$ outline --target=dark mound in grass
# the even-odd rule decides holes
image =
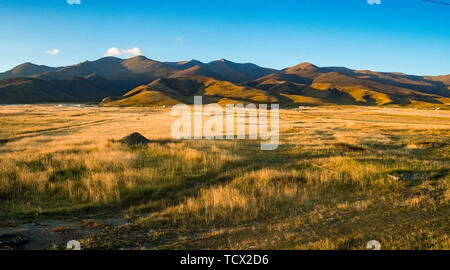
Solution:
[[[146,145],[150,143],[151,141],[139,133],[137,132],[135,132],[119,140],[119,142],[120,142],[129,146]]]
[[[30,238],[28,236],[20,234],[3,234],[5,235],[0,235],[0,247],[15,247],[19,246],[24,245],[29,242]]]
[[[362,147],[345,143],[335,143],[334,146],[339,149],[349,152],[362,152],[366,151],[366,149]]]

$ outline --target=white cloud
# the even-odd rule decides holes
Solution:
[[[106,53],[105,52],[105,56],[120,56],[124,55],[126,57],[130,57],[134,56],[143,55],[143,53],[139,48],[135,47],[136,48],[126,49],[120,50],[120,49],[116,47],[111,47],[113,48],[108,49]]]
[[[57,55],[60,51],[59,49],[54,49],[46,51],[47,54],[53,55]]]
[[[137,47],[130,49],[125,49],[121,51],[123,52],[121,53],[135,56],[139,55],[143,55],[143,52],[138,48]]]
[[[106,53],[105,52],[105,56],[120,56],[122,54],[120,50],[116,47],[111,47],[113,48],[108,49]]]
[[[81,4],[81,0],[67,0],[67,3],[71,5],[75,4],[80,5]]]
[[[183,38],[179,37],[175,39],[176,41],[176,42],[180,43],[180,44],[184,42]]]

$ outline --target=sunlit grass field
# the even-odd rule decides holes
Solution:
[[[78,108],[37,105],[0,107],[0,220],[4,222],[16,219],[83,219],[105,215],[117,215],[125,218],[126,224],[101,230],[81,240],[83,248],[105,249],[365,249],[369,240],[378,240],[384,249],[450,249],[450,215],[450,111],[419,110],[395,108],[319,107],[304,111],[284,110],[280,112],[280,145],[276,151],[260,151],[260,141],[242,140],[171,141],[170,128],[174,119],[169,109],[151,108],[118,108],[96,107]],[[129,147],[113,141],[133,132],[139,132],[154,142],[146,146]]]

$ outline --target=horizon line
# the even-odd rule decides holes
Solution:
[[[219,58],[208,62],[204,62],[193,58],[189,60],[173,61],[163,61],[150,58],[145,55],[134,55],[136,56],[122,58],[117,56],[105,56],[91,60],[86,60],[78,62],[74,64],[65,65],[59,66],[51,66],[44,64],[39,64],[31,62],[24,62],[16,65],[6,70],[0,72],[0,74],[10,71],[19,66],[25,64],[31,64],[39,66],[45,66],[55,68],[62,68],[69,67],[88,62],[94,62],[106,58],[114,58],[124,60],[141,57],[144,57],[149,60],[156,61],[162,63],[179,63],[184,62],[197,61],[203,64],[208,64],[214,62],[223,60],[237,64],[251,64],[256,65],[263,68],[273,69],[274,70],[279,71],[305,63],[313,65],[319,68],[346,68],[355,71],[370,71],[380,73],[384,73],[399,74],[411,76],[420,76],[425,77],[429,76],[433,77],[442,76],[446,76],[450,75],[450,73],[441,73],[437,75],[423,74],[415,74],[407,73],[400,71],[384,71],[360,68],[354,68],[346,66],[340,65],[332,65],[318,66],[311,62],[307,61],[300,62],[297,64],[280,69],[261,65],[257,64],[253,62],[236,62],[232,60],[225,58]]]

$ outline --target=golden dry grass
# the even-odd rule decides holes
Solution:
[[[366,242],[375,239],[381,242],[384,249],[449,249],[449,207],[450,113],[446,111],[418,110],[389,108],[322,107],[300,112],[289,110],[280,113],[281,144],[276,151],[261,152],[258,141],[170,141],[171,111],[153,108],[71,108],[48,106],[7,106],[0,109],[0,219],[24,216],[76,216],[83,219],[86,212],[110,212],[123,214],[130,222],[125,226],[107,229],[84,240],[83,245],[89,248],[193,248],[246,249],[250,247],[281,249],[364,249]],[[130,147],[110,142],[136,131],[156,142],[146,147]]]

